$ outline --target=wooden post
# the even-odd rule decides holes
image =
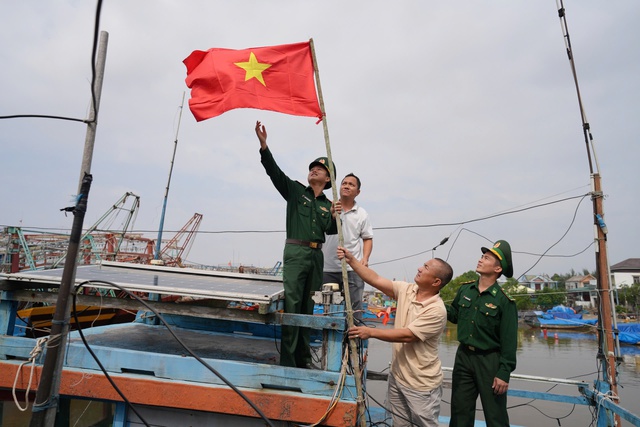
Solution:
[[[619,399],[617,387],[617,370],[616,349],[613,324],[615,313],[612,303],[606,240],[607,236],[606,231],[600,224],[598,217],[603,218],[603,193],[601,187],[601,179],[599,173],[593,173],[592,177],[593,193],[592,193],[594,217],[596,245],[597,285],[599,296],[599,319],[601,323],[599,329],[599,343],[603,352],[601,360],[604,378],[610,387],[612,400],[618,405]],[[619,415],[615,415],[616,425],[621,426]]]

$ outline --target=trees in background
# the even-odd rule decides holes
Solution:
[[[547,310],[557,305],[566,304],[565,280],[576,274],[572,269],[572,272],[564,275],[554,274],[551,279],[558,281],[558,289],[547,289],[539,290],[534,293],[528,293],[525,287],[519,284],[515,278],[508,278],[502,286],[506,293],[510,295],[515,301],[519,311],[534,310]],[[477,280],[478,274],[474,271],[470,270],[451,280],[451,282],[440,291],[440,295],[446,304],[450,303],[461,285],[468,282]],[[636,285],[638,290],[635,297],[638,302],[640,302],[640,285]],[[633,298],[632,294],[628,294],[631,296],[625,298]]]

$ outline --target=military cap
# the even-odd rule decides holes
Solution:
[[[494,254],[499,260],[502,268],[502,274],[509,278],[513,276],[513,269],[511,249],[509,243],[504,240],[499,240],[494,243],[492,248],[481,247],[482,253],[490,252]]]
[[[309,170],[311,170],[314,166],[319,165],[325,168],[330,176],[331,176],[330,170],[328,166],[329,162],[328,158],[326,157],[320,157],[311,162],[309,166]],[[326,183],[324,188],[325,190],[331,188],[331,180]],[[333,165],[334,174],[336,173],[335,162],[334,164],[332,161]]]

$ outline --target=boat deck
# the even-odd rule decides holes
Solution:
[[[207,359],[214,359],[229,360],[267,364],[278,364],[279,355],[275,340],[271,339],[258,338],[242,333],[236,334],[232,337],[226,334],[180,328],[174,328],[176,334],[187,347],[200,357]],[[188,352],[163,325],[154,326],[141,323],[128,323],[102,328],[91,328],[83,331],[89,345],[117,349],[170,355],[189,356]],[[77,343],[82,345],[81,339],[77,333],[71,333],[69,339],[70,344]]]
[[[141,292],[172,295],[181,297],[202,298],[224,301],[234,301],[270,305],[284,298],[284,291],[281,278],[274,276],[167,267],[103,261],[102,264],[77,266],[75,280],[76,286],[81,284],[104,291],[119,291],[112,283],[131,292]],[[64,269],[47,270],[27,271],[8,275],[2,274],[0,278],[12,285],[12,289],[54,288],[59,286]],[[5,284],[2,289],[8,289]],[[271,311],[276,311],[274,306]]]
[[[311,424],[323,418],[326,425],[352,425],[356,415],[356,391],[354,377],[341,372],[343,317],[281,314],[284,291],[280,277],[104,262],[100,265],[78,266],[74,284],[94,290],[89,294],[77,292],[77,304],[128,309],[138,313],[137,321],[83,329],[82,332],[99,362],[139,404],[164,408],[182,417],[185,411],[201,411],[209,416],[239,416],[256,420],[256,414],[237,393],[229,388],[229,384],[242,389],[272,420]],[[77,330],[68,334],[60,395],[110,401],[119,400],[105,380],[96,361],[84,345]],[[56,303],[63,270],[43,270],[0,275],[1,307],[8,314],[0,319],[0,326],[7,332],[13,331],[12,316],[19,302],[41,302]],[[279,327],[284,324],[327,331],[322,349],[327,356],[325,368],[312,370],[279,366]],[[19,370],[19,362],[27,360],[36,343],[34,339],[3,334],[0,338],[0,388],[10,388]],[[144,301],[123,297],[122,290],[141,296]],[[341,399],[334,404],[332,396],[339,390]],[[160,318],[167,322],[178,339],[165,327]],[[248,305],[258,309],[246,310],[235,308]],[[22,372],[20,388],[27,387]],[[118,412],[125,411],[124,406],[118,406]]]

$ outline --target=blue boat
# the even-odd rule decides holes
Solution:
[[[582,313],[576,313],[570,308],[560,305],[544,312],[540,311],[534,311],[528,312],[523,315],[523,321],[532,328],[553,329],[562,329],[585,330],[593,329],[597,323],[597,319],[584,319]]]
[[[123,308],[138,313],[134,322],[82,329],[68,333],[62,367],[56,374],[59,382],[58,407],[71,418],[71,408],[79,401],[90,401],[101,407],[99,421],[118,427],[142,424],[172,426],[197,425],[272,425],[285,423],[351,426],[359,416],[358,396],[362,394],[347,358],[348,348],[343,346],[344,316],[318,316],[288,315],[281,312],[284,294],[281,277],[234,273],[225,273],[149,265],[104,262],[98,265],[79,266],[75,275],[74,303],[94,306]],[[46,341],[14,334],[17,309],[21,301],[56,303],[63,273],[62,269],[0,274],[0,396],[5,402],[4,413],[13,408],[12,393],[28,406],[43,377],[43,357],[53,349]],[[279,366],[279,334],[282,323],[318,330],[323,342],[314,343],[315,366],[312,370]],[[125,290],[133,298],[121,298],[78,293],[84,287],[106,290]],[[372,408],[365,416],[373,423],[382,412]],[[245,305],[258,306],[255,310],[237,309]],[[70,418],[58,425],[75,425]],[[111,381],[123,392],[118,393]],[[345,313],[343,308],[332,311]]]

